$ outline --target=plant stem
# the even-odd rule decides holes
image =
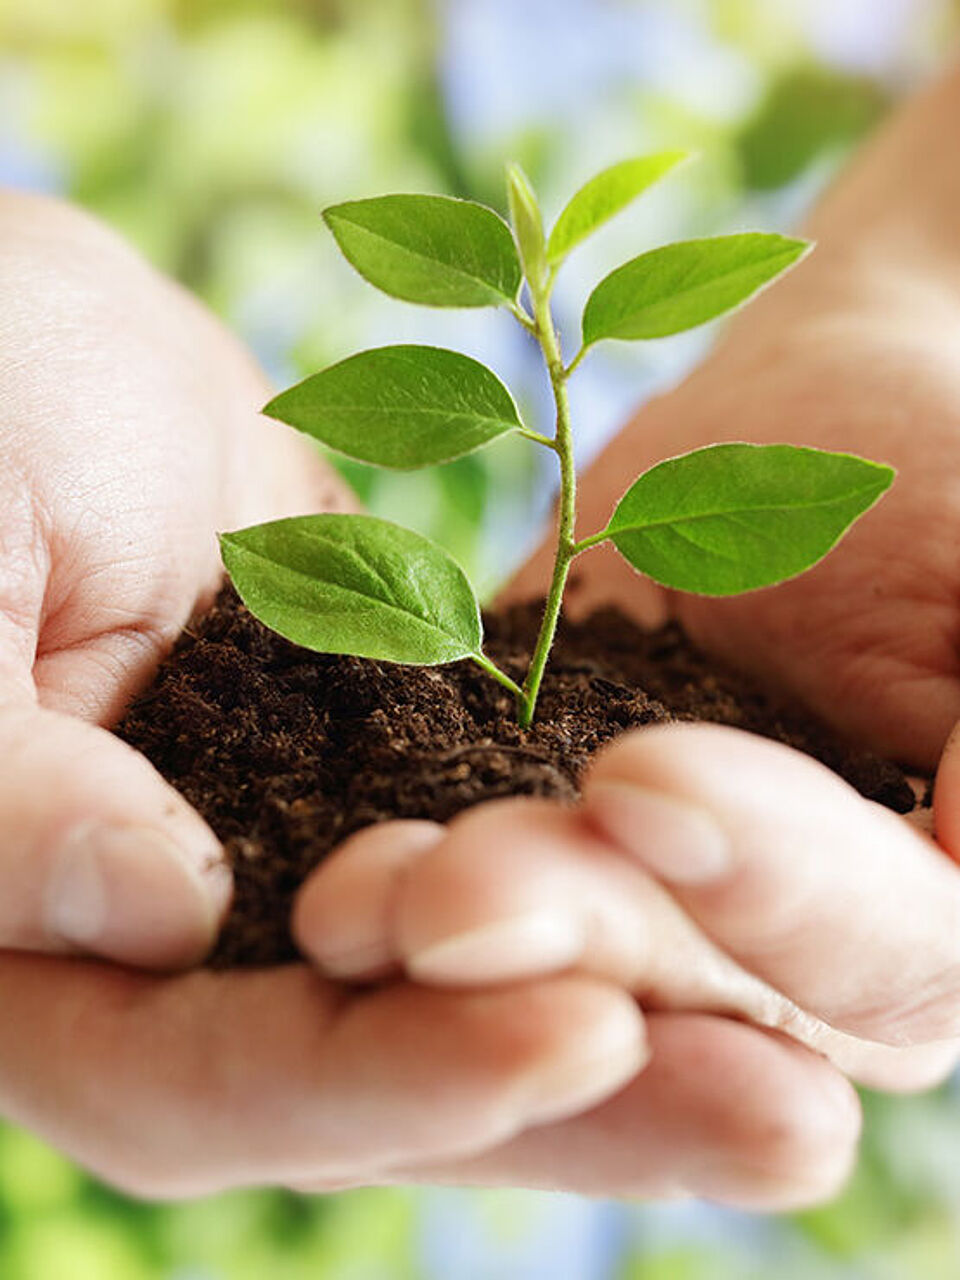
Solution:
[[[518,713],[521,728],[528,728],[532,721],[543,675],[558,623],[563,594],[571,562],[575,553],[576,479],[569,405],[566,382],[568,374],[564,366],[560,344],[549,305],[549,282],[541,288],[531,289],[536,335],[547,364],[556,408],[556,429],[553,444],[560,460],[560,490],[557,546],[552,577],[543,618],[519,704]]]
[[[576,370],[586,355],[589,349],[586,345],[582,346],[565,371],[566,378],[569,378]]]
[[[537,327],[535,319],[531,318],[519,301],[514,300],[510,305],[511,312],[521,325],[525,329],[533,335],[537,336]]]
[[[542,445],[556,452],[556,445],[554,439],[530,429],[522,427],[518,429],[518,433],[525,438]]]
[[[609,533],[605,530],[584,538],[576,542],[573,548],[573,555],[576,556],[592,547],[609,540]]]
[[[523,689],[506,674],[502,672],[484,653],[472,654],[472,660],[488,674],[511,692],[518,700],[523,698]]]

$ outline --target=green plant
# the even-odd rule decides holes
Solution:
[[[808,252],[808,243],[774,234],[746,233],[674,243],[645,253],[615,270],[596,286],[584,308],[580,351],[565,364],[549,300],[563,261],[584,239],[685,158],[675,151],[619,163],[597,175],[573,196],[547,238],[534,190],[516,165],[507,174],[512,229],[494,211],[475,203],[433,195],[391,195],[333,206],[323,214],[344,255],[365,279],[396,298],[439,307],[504,306],[541,347],[557,410],[552,437],[525,426],[510,393],[489,369],[463,354],[425,346],[390,346],[353,355],[276,396],[264,411],[354,459],[403,470],[447,462],[514,430],[559,459],[560,497],[555,563],[541,627],[527,675],[521,687],[483,653],[480,609],[464,573],[445,551],[419,534],[371,516],[330,514],[284,519],[221,536],[223,560],[244,602],[265,624],[308,649],[429,666],[469,657],[516,696],[521,726],[531,724],[571,562],[592,547],[609,540],[634,568],[668,587],[708,595],[738,594],[796,576],[823,557],[893,481],[892,469],[853,456],[785,445],[718,444],[661,462],[631,483],[604,529],[579,539],[576,530],[576,479],[567,382],[591,347],[600,340],[660,338],[698,326],[744,303]]]

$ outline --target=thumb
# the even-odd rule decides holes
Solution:
[[[129,964],[155,968],[179,968],[199,962],[209,950],[230,897],[230,879],[217,838],[183,798],[162,780],[145,758],[101,728],[26,702],[0,704],[0,821],[4,833],[0,849],[0,947],[50,952],[86,952]]]

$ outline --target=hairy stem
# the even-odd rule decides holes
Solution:
[[[506,688],[520,701],[524,696],[523,691],[506,673],[502,671],[483,653],[472,655],[472,660],[490,676]]]
[[[524,308],[518,301],[514,300],[510,307],[511,312],[525,330],[536,336],[537,330],[536,321],[530,317]]]
[[[523,427],[518,429],[518,433],[525,438],[542,445],[556,452],[555,440],[551,438],[528,428]]]
[[[559,340],[549,305],[549,283],[540,288],[531,289],[536,335],[547,365],[556,408],[556,427],[553,445],[560,462],[560,487],[558,533],[554,567],[543,618],[528,672],[523,686],[518,712],[521,728],[528,728],[532,721],[543,675],[557,628],[563,595],[571,562],[575,553],[576,479],[567,385],[568,373],[564,366]]]
[[[576,542],[573,548],[573,555],[577,556],[583,552],[606,541],[610,540],[610,536],[606,529],[594,534],[586,537]]]
[[[586,345],[583,345],[566,369],[565,373],[567,378],[571,376],[579,366],[586,355],[589,349]]]

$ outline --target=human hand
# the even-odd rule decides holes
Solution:
[[[651,730],[612,749],[596,764],[578,814],[522,802],[465,815],[424,854],[394,863],[388,832],[361,834],[314,877],[302,894],[296,921],[301,944],[326,972],[347,978],[398,970],[445,987],[502,982],[578,967],[622,983],[654,1006],[726,1012],[786,1031],[815,1047],[856,1078],[888,1088],[920,1088],[942,1077],[956,1059],[958,876],[943,851],[960,856],[960,739],[943,760],[937,792],[938,849],[813,766],[778,748],[712,729]],[[700,643],[792,690],[833,724],[881,751],[932,769],[960,708],[956,637],[960,386],[953,357],[960,316],[947,273],[924,273],[911,255],[898,270],[891,254],[872,253],[843,194],[825,221],[832,233],[846,221],[860,240],[837,238],[736,323],[718,353],[679,390],[648,407],[598,462],[583,488],[584,533],[601,525],[631,474],[665,456],[723,439],[780,440],[847,449],[892,462],[901,470],[896,488],[821,567],[794,583],[731,601],[704,601],[665,593],[638,578],[610,551],[584,558],[571,588],[571,608],[583,611],[613,599],[649,620],[673,611]],[[734,863],[701,883],[678,881],[678,845],[715,848],[715,838],[662,800],[674,797],[720,827]],[[515,598],[543,591],[551,552],[548,542],[512,586]],[[610,1107],[580,1122],[610,1134]],[[641,866],[625,864],[612,850],[629,852]],[[745,794],[740,769],[756,790]]]
[[[641,1018],[623,993],[597,980],[550,980],[504,994],[450,996],[399,984],[383,992],[353,995],[302,966],[269,972],[155,976],[76,957],[76,952],[163,970],[197,963],[209,949],[231,890],[217,841],[198,815],[138,755],[105,731],[190,616],[219,585],[216,529],[344,501],[309,447],[254,412],[267,392],[249,358],[199,307],[91,220],[50,200],[0,195],[0,281],[4,412],[0,456],[0,815],[5,833],[0,858],[0,1113],[41,1133],[108,1180],[135,1193],[182,1196],[239,1185],[317,1181],[329,1186],[387,1180],[398,1163],[459,1158],[509,1139],[526,1125],[563,1118],[607,1095],[635,1074],[646,1054]]]
[[[729,1012],[800,1035],[853,1074],[888,1087],[919,1087],[940,1077],[954,1061],[957,1030],[956,873],[943,853],[812,766],[776,748],[707,729],[657,730],[622,743],[597,763],[579,814],[520,802],[467,814],[409,858],[397,847],[398,828],[362,834],[314,877],[301,896],[296,923],[301,943],[326,971],[344,976],[401,971],[445,987],[509,982],[576,966],[613,978],[652,1001]],[[601,526],[629,477],[644,463],[719,439],[790,440],[890,459],[902,472],[896,491],[819,570],[776,591],[723,603],[676,599],[647,588],[610,553],[598,552],[579,565],[579,607],[617,600],[648,616],[674,609],[699,641],[789,687],[834,724],[885,752],[932,769],[957,711],[954,459],[959,400],[952,350],[959,318],[943,246],[956,238],[946,163],[913,164],[919,140],[943,128],[951,102],[910,113],[853,182],[854,194],[827,202],[819,253],[735,326],[721,352],[680,391],[650,407],[599,463],[584,487],[584,533]],[[600,1191],[650,1191],[695,1168],[716,1173],[715,1195],[757,1201],[771,1185],[768,1136],[790,1113],[774,1070],[748,1072],[752,1054],[783,1045],[758,1029],[703,1015],[652,1013],[647,1021],[654,1049],[651,1065],[620,1097],[555,1133],[529,1134],[462,1169],[463,1177],[513,1176],[543,1182],[549,1151],[558,1170],[564,1140],[579,1143],[580,1175]],[[842,1126],[836,1109],[819,1129],[808,1112],[793,1129],[811,1145],[795,1145],[789,1171],[795,1195],[823,1193],[850,1154],[855,1125]],[[680,850],[717,848],[703,824],[683,818],[672,798],[718,825],[733,859],[713,880],[676,884]],[[685,1088],[694,1074],[700,1091],[685,1102],[696,1123],[678,1131],[668,1105],[637,1111],[638,1089],[661,1104],[664,1079]],[[770,1126],[710,1164],[709,1141],[764,1112]],[[959,850],[948,820],[955,787],[947,753],[938,788],[938,826],[944,850]],[[540,592],[547,578],[547,552],[519,578],[514,595]],[[711,1034],[738,1034],[737,1055],[711,1053]],[[907,171],[915,179],[905,200],[887,199]],[[735,765],[742,765],[761,792],[745,795]],[[639,1131],[652,1158],[645,1166],[635,1153]],[[668,1030],[686,1028],[685,1058]],[[821,1082],[843,1083],[818,1061]]]
[[[254,411],[266,393],[262,377],[238,344],[174,284],[164,281],[95,221],[54,201],[13,193],[0,194],[0,292],[3,302],[3,416],[0,458],[0,751],[5,762],[0,785],[5,841],[0,857],[0,945],[48,951],[85,950],[123,961],[167,967],[197,962],[209,949],[231,889],[217,840],[190,807],[136,754],[97,726],[112,723],[182,629],[192,610],[212,595],[221,577],[214,530],[235,522],[333,502],[338,495],[313,454],[281,427],[269,427]]]
[[[620,985],[644,1007],[651,1047],[651,1062],[624,1093],[550,1135],[529,1133],[461,1169],[464,1180],[507,1175],[541,1185],[563,1185],[565,1140],[580,1145],[576,1187],[600,1194],[662,1194],[681,1189],[755,1207],[775,1207],[830,1195],[849,1168],[857,1138],[856,1109],[842,1075],[892,1091],[925,1088],[945,1077],[956,1061],[960,1011],[960,875],[928,838],[888,811],[868,803],[822,766],[780,745],[721,727],[681,725],[646,729],[620,739],[596,759],[585,781],[583,803],[575,809],[521,799],[479,806],[449,824],[398,823],[359,832],[324,864],[302,889],[293,923],[301,948],[327,976],[360,983],[405,976],[437,990],[487,990],[574,971]],[[783,1075],[783,1034],[798,1042],[790,1069],[803,1071],[805,1102]],[[819,1112],[812,1102],[814,1086],[831,1104]]]
[[[646,1054],[635,1006],[607,984],[561,978],[479,997],[422,991],[405,984],[355,998],[299,968],[276,974],[147,978],[88,963],[8,955],[0,967],[10,1037],[0,1056],[0,1098],[6,1113],[42,1131],[110,1179],[138,1192],[181,1195],[243,1183],[279,1181],[337,1185],[404,1179],[529,1181],[595,1191],[683,1189],[764,1204],[795,1202],[832,1186],[849,1157],[856,1115],[848,1090],[805,1052],[719,1019],[659,1015],[649,1023],[656,1061],[612,1105],[572,1121],[542,1124],[579,1110],[635,1075]],[[38,732],[56,761],[62,741],[96,767],[56,799],[62,813],[95,795],[120,805],[106,812],[126,820],[131,808],[192,829],[205,865],[213,851],[208,833],[140,760],[89,726],[57,716],[57,734]],[[141,929],[80,943],[137,963],[183,964],[203,950],[227,887],[215,878],[198,912],[152,883],[152,912]],[[93,661],[79,663],[59,704],[53,664],[36,667],[40,703],[107,719],[150,663],[149,647],[141,669],[123,627],[107,628],[106,675],[98,680],[99,635],[90,636]],[[48,932],[39,912],[46,861],[23,854],[14,863],[21,903],[0,942],[6,945],[64,948],[77,942]],[[22,635],[4,671],[10,702],[31,703]],[[196,519],[202,538],[219,522],[263,517],[268,511],[244,509]],[[279,1124],[262,1099],[281,1098],[296,1126]],[[169,386],[170,368],[150,374],[149,361],[141,370],[149,385]],[[760,1104],[742,1111],[746,1080],[764,1081],[764,1090],[746,1089]],[[134,885],[116,920],[146,901]],[[42,805],[13,811],[27,832]],[[694,1061],[722,1064],[720,1075],[690,1070]],[[198,879],[193,872],[175,882],[194,895]],[[195,564],[184,536],[176,563]],[[44,773],[42,752],[25,777]],[[160,644],[177,632],[180,620],[171,620]],[[68,388],[77,370],[59,371]],[[253,466],[260,494],[265,473]],[[620,1144],[610,1141],[613,1115]],[[173,309],[173,329],[186,320]],[[511,1137],[531,1123],[536,1131]]]
[[[623,737],[596,757],[585,778],[582,804],[570,809],[545,801],[513,800],[484,805],[459,816],[449,827],[401,823],[361,832],[341,847],[302,889],[293,923],[301,945],[328,976],[363,982],[405,971],[411,978],[450,989],[475,987],[579,969],[627,987],[646,1007],[730,1014],[792,1035],[866,1083],[889,1088],[925,1087],[951,1067],[960,1033],[960,874],[930,839],[888,811],[866,802],[824,767],[785,747],[716,725],[652,727]],[[407,829],[420,836],[412,850],[403,849]]]
[[[258,1182],[334,1186],[413,1179],[552,1182],[569,1188],[730,1189],[721,1172],[767,1134],[764,1186],[744,1188],[746,1198],[783,1201],[810,1194],[809,1152],[832,1178],[838,1159],[824,1137],[855,1127],[855,1111],[844,1088],[824,1084],[820,1064],[804,1052],[728,1024],[681,1018],[651,1024],[658,1066],[638,1076],[650,1050],[636,1003],[613,984],[590,978],[546,978],[503,992],[436,992],[403,981],[355,994],[299,965],[272,972],[154,976],[63,953],[80,951],[143,966],[184,967],[204,955],[230,891],[213,834],[143,760],[99,727],[114,718],[188,617],[218,583],[215,528],[339,502],[310,453],[250,411],[264,396],[259,375],[232,341],[190,301],[89,220],[52,202],[8,194],[0,200],[0,290],[4,297],[5,446],[0,458],[5,559],[0,608],[0,735],[8,764],[0,784],[6,838],[0,868],[0,994],[6,1034],[0,1040],[0,1111],[33,1128],[110,1181],[137,1194],[182,1196]],[[617,1105],[633,1138],[614,1178],[601,1122],[569,1120],[629,1082]],[[737,1082],[761,1074],[770,1103],[743,1118],[735,1105]],[[690,1071],[691,1043],[728,1065],[721,1088]],[[603,1148],[584,1160],[584,1141]]]

